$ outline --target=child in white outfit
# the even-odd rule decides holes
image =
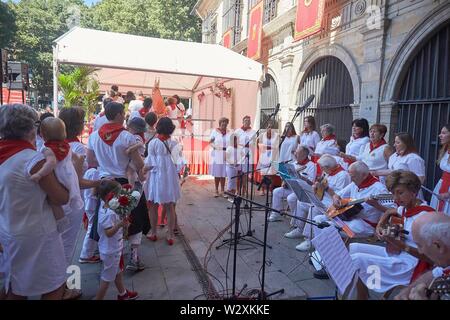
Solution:
[[[103,180],[97,190],[97,195],[103,202],[103,206],[99,211],[98,225],[100,257],[103,263],[103,267],[101,273],[100,285],[95,298],[97,300],[102,300],[105,296],[110,282],[114,282],[119,293],[118,300],[133,300],[138,297],[138,293],[127,290],[124,286],[122,274],[123,270],[123,229],[129,226],[127,219],[121,219],[119,215],[109,208],[107,198],[112,194],[115,196],[119,194],[122,187],[118,182],[110,180]]]

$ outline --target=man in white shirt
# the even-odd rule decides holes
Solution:
[[[397,300],[427,300],[437,298],[432,295],[429,299],[426,295],[426,290],[434,279],[444,276],[450,276],[450,217],[439,212],[426,214],[419,217],[413,222],[412,229],[412,236],[418,247],[418,252],[425,255],[435,263],[436,267],[432,270],[425,273],[410,285],[401,291],[395,298]]]
[[[296,161],[295,166],[296,170],[300,170],[299,173],[304,174],[307,179],[311,181],[314,181],[316,177],[316,165],[308,159],[309,153],[309,147],[301,145],[297,147],[295,153]],[[293,191],[284,181],[282,187],[277,188],[273,190],[272,207],[279,212],[282,208],[282,199],[286,198],[290,209],[292,214],[295,215],[297,204],[297,197]],[[282,220],[281,216],[278,212],[272,211],[267,221],[273,222]]]
[[[89,138],[87,149],[87,158],[89,167],[94,167],[97,163],[101,178],[112,178],[122,184],[128,183],[127,176],[127,168],[131,160],[138,172],[143,168],[144,164],[143,160],[137,149],[127,154],[127,149],[134,145],[138,142],[137,138],[122,127],[125,119],[124,105],[114,102],[109,102],[105,108],[105,116],[109,121],[100,127],[97,131],[93,132]],[[144,268],[137,254],[137,249],[140,245],[142,233],[146,234],[150,230],[149,220],[145,197],[146,196],[142,195],[138,205],[130,214],[132,222],[129,229],[129,240],[131,244],[132,252],[131,258],[127,268],[137,271]]]
[[[323,181],[314,185],[315,188],[321,187],[326,189],[322,201],[325,207],[330,207],[332,204],[332,197],[328,194],[327,190],[341,190],[351,183],[351,178],[347,171],[344,170],[341,165],[337,163],[335,157],[328,155],[324,155],[318,160],[318,164],[325,174],[323,180],[326,180],[326,188],[325,185],[325,181]],[[295,219],[294,224],[297,227],[284,235],[288,238],[301,238],[303,235],[306,239],[295,248],[299,251],[309,251],[311,244],[311,226],[305,226],[304,222]],[[296,216],[306,218],[308,214],[310,206],[308,203],[301,202],[297,202]],[[319,210],[314,207],[312,211],[312,216],[307,218],[312,219],[321,214]]]
[[[137,99],[135,100],[131,100],[129,104],[128,111],[128,112],[132,113],[134,111],[138,111],[142,109],[143,107],[143,102],[145,98],[143,93],[142,91],[138,91],[137,94]]]

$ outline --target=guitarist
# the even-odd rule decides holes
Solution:
[[[398,170],[391,173],[386,180],[386,185],[393,195],[398,208],[386,210],[377,226],[376,233],[378,237],[387,242],[386,247],[375,245],[356,243],[351,243],[349,249],[350,255],[357,269],[359,280],[357,286],[357,299],[368,299],[368,286],[376,292],[383,293],[402,285],[408,285],[429,268],[425,261],[426,257],[420,254],[417,249],[417,245],[411,234],[411,228],[414,221],[420,217],[434,211],[431,207],[425,205],[416,197],[421,187],[421,182],[415,174],[409,171]],[[392,221],[391,217],[398,217],[406,235],[392,237],[384,232],[386,225]],[[377,267],[380,277],[374,282],[373,266]]]
[[[324,177],[317,179],[321,181],[314,184],[313,188],[321,188],[325,190],[325,193],[322,201],[326,207],[332,206],[332,199],[329,193],[333,190],[341,190],[351,183],[351,179],[347,171],[344,170],[340,164],[338,164],[336,158],[330,155],[324,155],[318,160],[318,164],[324,173]],[[311,246],[311,236],[310,228],[304,228],[304,223],[299,220],[295,220],[293,224],[297,227],[284,235],[288,238],[301,238],[303,235],[306,239],[295,248],[299,251],[306,252],[310,250]],[[295,216],[306,218],[309,210],[309,204],[298,201]],[[315,216],[320,215],[320,211],[314,208],[312,213],[314,218]]]
[[[415,281],[399,293],[395,298],[397,300],[418,300],[435,299],[433,295],[429,298],[426,294],[426,289],[434,279],[446,275],[450,276],[450,217],[440,213],[430,213],[432,214],[422,215],[415,220],[412,226],[412,236],[417,245],[419,252],[424,254],[431,259],[436,267],[431,271],[425,273]]]
[[[316,166],[313,162],[309,160],[309,154],[310,152],[308,146],[299,145],[294,153],[296,159],[295,168],[300,174],[304,174],[305,178],[309,179],[311,181],[315,180],[317,171]],[[282,199],[287,197],[288,204],[291,211],[294,216],[296,208],[297,202],[297,198],[295,194],[288,186],[284,181],[282,186],[273,190],[272,203],[273,208],[278,211],[282,209]],[[278,212],[272,211],[268,219],[269,222],[281,221],[281,216]]]

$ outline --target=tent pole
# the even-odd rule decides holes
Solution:
[[[56,44],[53,48],[53,102],[54,112],[55,116],[57,116],[59,112],[58,105],[58,84],[59,66],[57,60],[57,46]]]

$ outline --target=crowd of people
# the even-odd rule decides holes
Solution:
[[[57,118],[47,113],[40,116],[30,107],[23,105],[4,105],[0,111],[0,274],[4,274],[5,285],[0,294],[3,298],[18,299],[39,295],[46,299],[72,299],[80,297],[81,291],[66,287],[66,269],[74,256],[77,235],[84,221],[87,230],[79,259],[80,263],[102,263],[101,280],[96,299],[103,299],[110,283],[115,282],[120,300],[137,299],[138,293],[125,289],[122,278],[122,270],[141,271],[145,265],[140,256],[140,245],[144,236],[151,241],[158,241],[158,216],[161,211],[167,218],[166,244],[172,247],[178,230],[176,204],[180,197],[180,173],[186,164],[180,142],[172,136],[176,128],[186,129],[185,109],[178,96],[170,97],[165,114],[156,113],[151,98],[140,95],[137,99],[129,92],[123,99],[113,87],[103,101],[103,109],[96,117],[86,145],[79,140],[85,126],[85,111],[78,107],[62,109]],[[273,210],[268,218],[270,222],[282,221],[283,199],[287,200],[288,208],[293,219],[284,237],[301,240],[295,248],[303,252],[313,252],[312,240],[323,230],[305,226],[304,219],[309,217],[318,223],[327,222],[332,226],[336,222],[323,212],[299,200],[287,182],[278,183],[279,163],[292,163],[299,174],[310,183],[326,207],[343,208],[346,199],[359,199],[379,195],[391,194],[394,201],[386,203],[373,199],[362,202],[359,213],[345,218],[345,223],[356,237],[364,238],[376,236],[388,245],[352,243],[348,250],[358,271],[357,298],[368,299],[367,279],[369,275],[367,266],[378,265],[384,274],[377,292],[386,292],[398,286],[408,286],[397,297],[403,299],[423,297],[425,289],[434,278],[449,273],[450,237],[450,123],[442,128],[439,137],[442,148],[437,162],[443,173],[433,192],[430,204],[426,203],[421,187],[426,182],[425,161],[419,156],[411,133],[396,133],[393,147],[384,140],[388,128],[382,124],[369,125],[367,119],[355,119],[352,124],[352,135],[347,146],[339,146],[333,124],[323,124],[318,134],[314,117],[305,117],[302,131],[298,134],[293,123],[287,123],[281,132],[277,132],[274,121],[257,138],[250,116],[244,116],[241,127],[235,130],[228,129],[229,119],[221,118],[209,138],[211,152],[209,173],[215,180],[214,197],[227,197],[225,192],[247,196],[249,177],[256,172],[271,179],[272,187],[262,192],[271,193]],[[124,188],[130,188],[139,193],[139,200],[126,219],[118,215],[113,199],[120,198]],[[389,238],[383,231],[393,216],[400,218],[407,233],[401,240]],[[125,267],[123,259],[124,241],[129,243],[130,258]],[[328,278],[326,266],[314,274],[319,279]]]

